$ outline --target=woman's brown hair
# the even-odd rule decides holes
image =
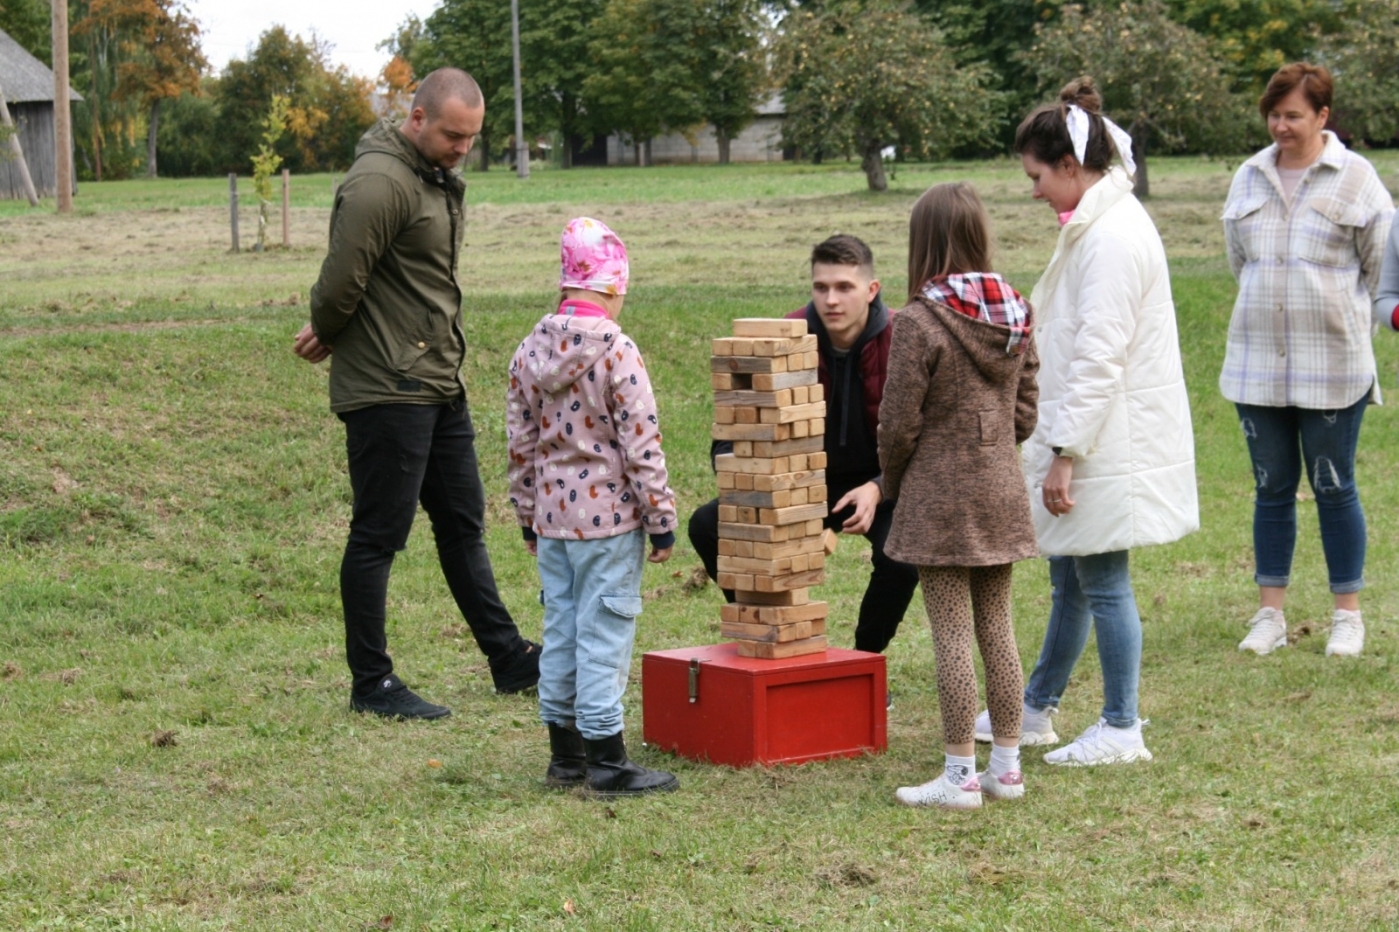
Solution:
[[[984,205],[972,184],[961,182],[937,184],[924,192],[913,207],[910,219],[910,238],[908,268],[909,302],[920,295],[929,281],[949,274],[991,271],[991,239],[989,219]]]
[[[1265,120],[1273,109],[1295,89],[1299,88],[1317,114],[1323,109],[1332,107],[1333,80],[1327,68],[1305,62],[1295,62],[1282,67],[1271,78],[1259,102],[1259,110]]]
[[[1070,105],[1076,105],[1089,115],[1089,133],[1082,165],[1091,171],[1106,172],[1115,152],[1101,115],[1102,99],[1091,76],[1081,76],[1063,87],[1056,102],[1042,105],[1026,116],[1016,131],[1013,148],[1016,154],[1028,154],[1045,165],[1056,165],[1067,155],[1074,155],[1073,143],[1068,130],[1066,113]]]

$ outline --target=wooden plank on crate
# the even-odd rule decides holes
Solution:
[[[770,625],[721,622],[721,637],[762,642],[778,643],[809,638],[813,636],[812,623],[807,620],[784,625]]]
[[[806,454],[824,451],[824,437],[811,437],[797,438],[781,441],[753,441],[751,450],[748,455],[767,458],[798,454]]]
[[[715,440],[781,441],[791,439],[791,425],[779,424],[715,424],[711,427],[711,438]]]
[[[721,405],[768,407],[775,408],[793,405],[793,389],[787,389],[769,392],[762,392],[747,390],[724,391],[715,393],[715,405]]]
[[[740,337],[785,338],[807,336],[807,325],[804,319],[739,318],[733,321],[733,336]]]
[[[800,605],[760,605],[729,603],[721,606],[721,621],[749,624],[765,624],[776,625],[793,623],[801,621],[825,623],[829,612],[828,602],[816,601]]]
[[[801,502],[793,501],[794,490],[766,491],[742,491],[735,489],[722,492],[719,499],[721,505],[750,506],[764,508],[781,508],[796,504],[807,504],[804,489],[800,491],[804,494]],[[727,475],[725,472],[718,475]]]
[[[757,606],[797,606],[809,604],[809,589],[795,589],[776,592],[762,592],[741,589],[735,591],[736,603]]]
[[[748,376],[752,390],[771,391],[800,386],[809,386],[818,384],[818,372],[814,369],[794,372],[762,373],[755,372]]]
[[[730,356],[712,355],[711,360],[711,372],[752,373],[779,373],[786,372],[790,356],[766,357],[728,355]],[[799,358],[804,354],[793,354]]]
[[[723,454],[715,457],[715,469],[720,472],[737,472],[753,474],[772,475],[789,472],[789,457],[765,458],[751,457],[745,458],[736,456],[732,454]]]
[[[754,489],[760,491],[774,491],[784,489],[792,489],[825,484],[825,469],[812,470],[802,471],[790,471],[786,473],[764,476],[754,476]]]
[[[820,569],[778,576],[769,576],[757,574],[751,574],[752,583],[747,586],[734,585],[721,588],[745,589],[763,592],[773,592],[807,588],[825,582],[824,569]]]
[[[786,424],[818,418],[824,418],[826,414],[826,405],[823,401],[804,405],[793,405],[777,408],[758,408],[760,415],[759,422]]]
[[[807,639],[777,643],[742,640],[736,641],[739,656],[761,659],[778,659],[824,652],[827,648],[827,640],[825,636],[815,636]]]
[[[773,526],[781,526],[801,524],[813,519],[819,520],[824,519],[828,512],[825,501],[811,504],[772,508],[759,508],[756,523]]]

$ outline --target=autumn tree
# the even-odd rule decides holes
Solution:
[[[1165,6],[1172,18],[1198,33],[1213,38],[1216,56],[1226,63],[1228,72],[1237,77],[1236,88],[1255,95],[1261,92],[1270,76],[1280,67],[1290,62],[1308,59],[1314,52],[1320,37],[1338,31],[1346,21],[1368,9],[1385,6],[1383,0],[1222,0],[1166,0]]]
[[[880,151],[890,146],[909,157],[944,157],[961,145],[991,142],[1004,109],[999,95],[990,88],[991,75],[986,66],[948,67],[955,57],[937,28],[893,0],[877,0],[869,3],[829,3],[820,8],[797,10],[788,16],[776,50],[787,110],[783,139],[809,153],[859,156],[870,190],[881,191],[888,187]]]
[[[1247,99],[1230,91],[1231,75],[1214,41],[1172,20],[1162,0],[1134,0],[1105,3],[1091,9],[1081,5],[1065,5],[1058,20],[1037,28],[1034,42],[1022,55],[1043,98],[1050,98],[1068,81],[1080,75],[1093,75],[1104,99],[1104,112],[1131,134],[1137,167],[1135,192],[1142,197],[1149,195],[1148,152],[1152,149],[1233,152],[1246,146],[1249,130],[1257,123]]]
[[[1340,31],[1324,40],[1316,57],[1332,71],[1336,81],[1335,114],[1340,124],[1366,139],[1378,142],[1399,137],[1399,0],[1369,0],[1358,7]]]

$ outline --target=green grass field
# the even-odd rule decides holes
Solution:
[[[641,746],[639,658],[629,693],[629,741],[637,758],[680,775],[678,795],[602,804],[541,788],[548,746],[531,697],[498,697],[441,579],[425,519],[396,565],[390,595],[390,645],[404,679],[455,713],[437,724],[393,724],[350,714],[336,583],[350,506],[341,427],[327,409],[324,371],[289,353],[323,252],[332,178],[294,179],[293,248],[229,254],[225,180],[84,184],[73,218],[0,202],[0,927],[11,929],[1183,930],[1394,929],[1399,922],[1399,636],[1399,422],[1391,405],[1367,412],[1358,465],[1370,526],[1365,656],[1348,662],[1322,656],[1330,608],[1312,505],[1304,500],[1290,619],[1296,646],[1263,659],[1235,651],[1252,608],[1249,463],[1230,408],[1214,387],[1233,293],[1217,221],[1232,166],[1198,159],[1155,159],[1151,204],[1169,251],[1195,421],[1203,530],[1177,544],[1136,553],[1133,573],[1146,627],[1142,700],[1152,764],[1060,771],[1026,750],[1026,799],[968,814],[906,810],[892,801],[895,787],[931,778],[942,759],[931,640],[917,603],[887,654],[895,707],[886,754],[853,761],[737,771],[673,758]],[[465,255],[467,372],[490,506],[490,544],[502,593],[527,636],[539,637],[538,582],[506,501],[503,396],[508,353],[551,300],[561,223],[580,212],[607,219],[630,246],[634,287],[623,320],[655,374],[672,475],[683,513],[715,494],[708,463],[708,341],[738,316],[773,316],[804,303],[809,246],[838,229],[871,241],[892,303],[901,304],[908,207],[929,183],[968,177],[983,191],[997,228],[1000,268],[1027,291],[1050,255],[1056,224],[1012,161],[902,167],[887,194],[870,195],[853,166],[694,167],[471,175]],[[694,583],[698,560],[684,540],[669,564],[648,567],[637,652],[718,641],[718,591]],[[854,539],[837,551],[821,595],[832,603],[832,643],[848,647],[868,568],[868,546]],[[1027,668],[1037,655],[1049,599],[1043,562],[1017,567],[1016,631]],[[1102,683],[1091,644],[1057,720],[1067,738],[1097,719]],[[1376,339],[1384,390],[1399,398],[1399,341],[1384,333]],[[1399,156],[1375,159],[1392,190],[1399,190]]]

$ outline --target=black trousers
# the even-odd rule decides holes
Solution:
[[[351,526],[340,575],[348,660],[355,692],[366,693],[394,669],[386,645],[385,624],[388,577],[396,553],[405,547],[420,502],[431,519],[439,560],[450,590],[477,643],[494,669],[525,647],[514,622],[499,596],[484,539],[485,494],[474,449],[474,431],[465,400],[440,405],[380,405],[343,413],[353,502]]]
[[[864,535],[872,546],[872,574],[861,604],[855,635],[855,649],[881,654],[894,636],[916,589],[919,579],[917,568],[885,556],[884,547],[892,522],[894,502],[885,500],[877,508],[870,530]],[[717,580],[718,534],[718,499],[699,507],[691,516],[688,525],[689,538],[711,578]],[[825,526],[838,531],[854,509],[846,509],[826,517]],[[828,498],[833,503],[844,496],[849,489],[831,489]],[[725,597],[733,602],[733,591],[724,590]]]

